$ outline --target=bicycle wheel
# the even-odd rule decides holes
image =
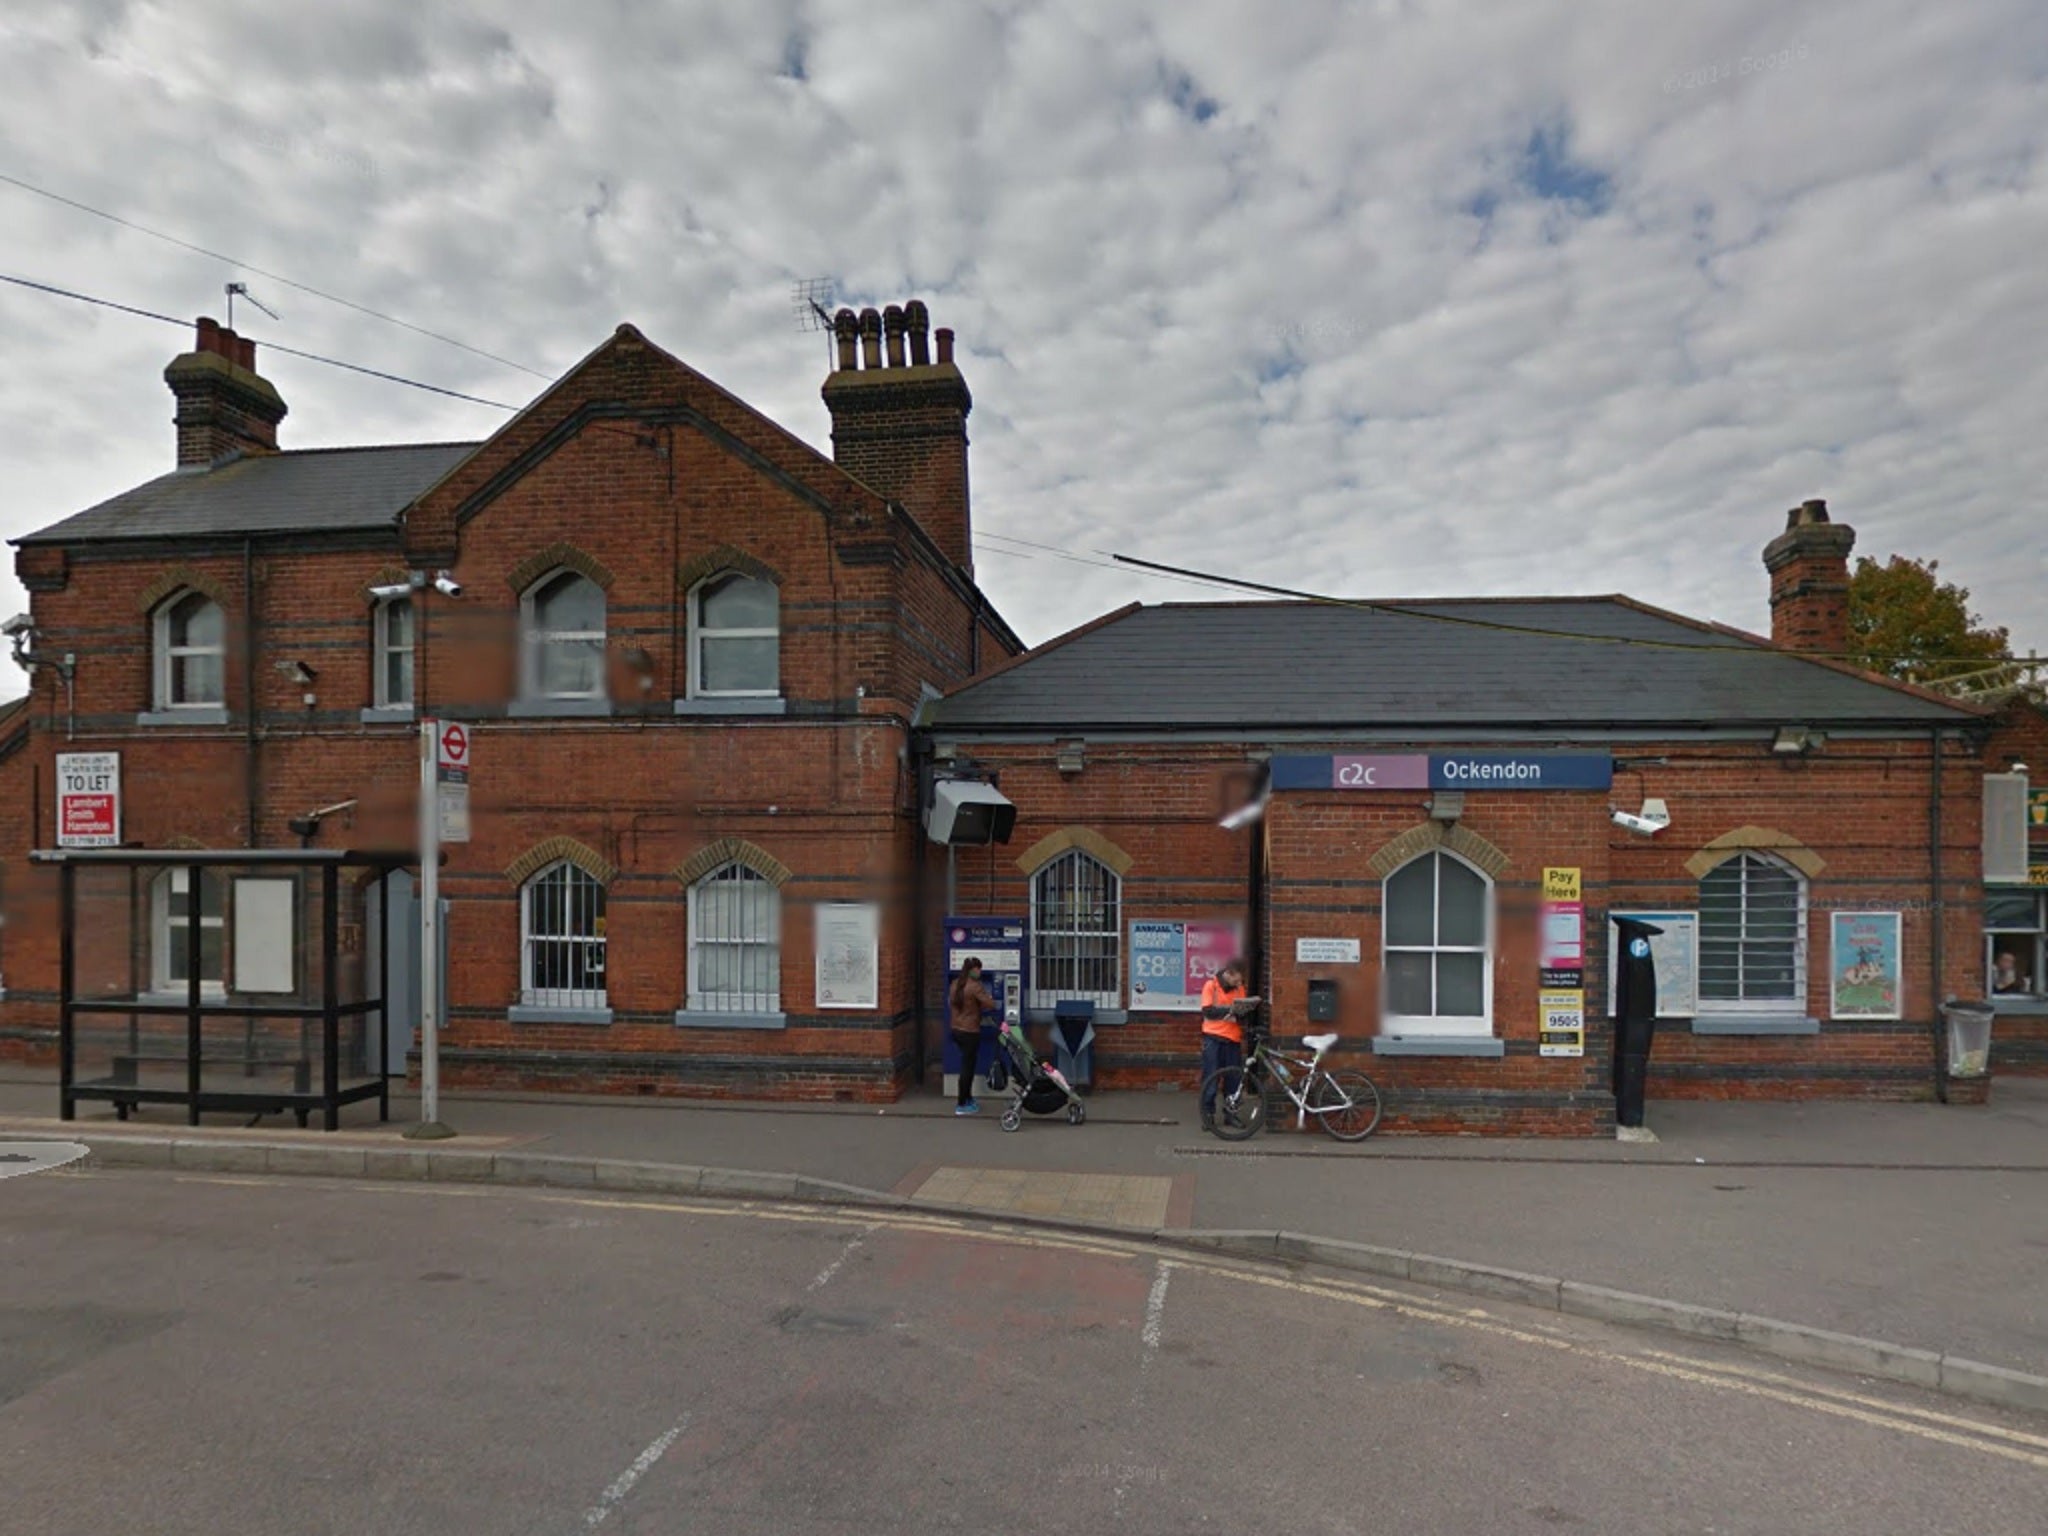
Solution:
[[[1326,1132],[1340,1141],[1355,1142],[1370,1136],[1379,1124],[1383,1112],[1377,1087],[1368,1076],[1358,1070],[1320,1073],[1309,1098],[1308,1110],[1317,1116]]]
[[[1264,1126],[1266,1114],[1263,1074],[1249,1072],[1240,1064],[1220,1068],[1203,1080],[1202,1099],[1207,1102],[1213,1084],[1215,1112],[1214,1133],[1227,1142],[1246,1140],[1257,1134]]]

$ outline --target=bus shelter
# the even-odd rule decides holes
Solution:
[[[329,850],[175,850],[120,848],[36,850],[31,862],[54,867],[59,877],[61,1115],[71,1121],[81,1100],[110,1101],[123,1121],[141,1104],[182,1105],[192,1126],[207,1112],[293,1113],[303,1128],[317,1109],[332,1132],[343,1104],[376,1099],[381,1120],[389,1118],[386,1014],[392,934],[368,943],[367,921],[390,925],[389,905],[365,899],[376,881],[417,861],[411,854]]]

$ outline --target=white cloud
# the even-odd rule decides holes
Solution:
[[[790,284],[827,275],[853,303],[923,296],[956,331],[976,397],[974,475],[980,528],[1079,550],[1115,549],[1285,584],[1373,595],[1611,590],[1756,628],[1767,624],[1759,551],[1791,504],[1824,494],[1870,553],[1932,556],[2025,646],[2048,646],[2044,519],[2048,207],[2048,20],[2034,1],[1596,5],[1138,3],[797,0],[739,4],[430,7],[370,1],[328,10],[103,0],[0,23],[0,169],[553,373],[627,320],[822,447],[824,343],[791,320]],[[0,533],[19,534],[164,470],[172,450],[162,366],[183,339],[167,326],[1,289],[0,449],[11,471]],[[280,341],[517,403],[541,381],[2,185],[6,270],[178,315],[217,310],[222,282],[241,275],[286,318],[247,328]],[[499,415],[271,355],[293,445],[481,435]],[[1193,588],[990,543],[979,558],[985,584],[1025,635],[1040,639],[1125,600],[1193,597]],[[0,573],[0,612],[24,602]]]

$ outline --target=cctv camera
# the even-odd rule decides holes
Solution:
[[[12,638],[33,632],[33,620],[30,614],[17,614],[0,626],[0,634]]]
[[[1610,814],[1613,823],[1643,837],[1651,837],[1662,831],[1667,823],[1657,821],[1637,814],[1616,809]]]
[[[463,588],[450,572],[444,570],[437,573],[434,579],[434,585],[437,591],[449,598],[455,598],[461,595]]]

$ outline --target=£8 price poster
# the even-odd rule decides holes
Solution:
[[[1240,941],[1239,925],[1230,919],[1183,922],[1133,920],[1131,927],[1131,1007],[1175,1011],[1199,1010],[1202,985],[1234,956]]]

